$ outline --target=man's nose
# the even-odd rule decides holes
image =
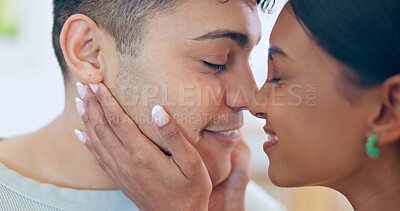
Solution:
[[[234,81],[231,81],[231,82],[226,93],[227,97],[226,98],[226,104],[230,107],[234,109],[239,111],[242,110],[248,110],[256,94],[258,89],[252,73],[250,71],[245,77],[243,76]]]

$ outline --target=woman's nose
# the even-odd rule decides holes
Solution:
[[[259,112],[254,115],[258,118],[264,119],[267,119],[267,114],[265,113]]]
[[[267,103],[268,105],[267,93],[265,92],[265,88],[261,88],[257,93],[252,101],[251,106],[250,104],[249,110],[255,117],[265,119],[267,118]]]

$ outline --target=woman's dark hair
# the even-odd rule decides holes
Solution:
[[[353,70],[351,74],[346,74],[352,82],[356,83],[360,88],[365,88],[377,85],[381,83],[389,77],[400,73],[400,0],[289,0],[294,12],[302,25],[306,28],[316,42],[335,58]]]

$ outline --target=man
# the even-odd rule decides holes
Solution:
[[[177,120],[186,136],[202,157],[209,173],[213,186],[217,186],[227,178],[231,170],[231,153],[240,139],[237,130],[243,125],[242,110],[246,108],[256,88],[252,73],[248,63],[249,54],[260,38],[260,27],[255,2],[244,0],[219,1],[215,0],[195,1],[152,0],[144,1],[64,1],[54,0],[54,17],[53,40],[55,51],[64,75],[66,91],[66,103],[64,112],[49,125],[34,133],[2,142],[0,146],[1,175],[0,180],[0,210],[28,209],[49,210],[131,210],[137,208],[118,189],[118,185],[104,172],[84,145],[76,140],[74,129],[85,129],[82,120],[76,111],[74,98],[78,96],[75,86],[76,82],[84,84],[94,84],[102,82],[107,85],[127,113],[136,123],[144,134],[156,143],[168,154],[168,149],[155,132],[151,123],[151,110],[155,104],[162,104]]]

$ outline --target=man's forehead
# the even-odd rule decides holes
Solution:
[[[235,42],[240,47],[244,49],[254,47],[259,41],[261,37],[261,26],[256,8],[257,8],[257,0],[210,0],[199,3],[207,7],[205,14],[197,14],[196,16],[202,19],[196,19],[196,23],[190,24],[193,26],[197,25],[197,29],[185,33],[187,38],[198,41],[221,39],[229,39]],[[190,10],[192,14],[196,10]],[[215,7],[211,7],[212,3]]]
[[[257,10],[252,10],[245,4],[254,4],[254,0],[204,0],[200,1],[189,1],[172,14],[162,14],[154,19],[149,31],[150,38],[156,38],[162,40],[188,41],[201,41],[223,39],[229,39],[233,41],[240,47],[244,49],[254,47],[258,42],[261,35],[261,24],[260,24]]]

